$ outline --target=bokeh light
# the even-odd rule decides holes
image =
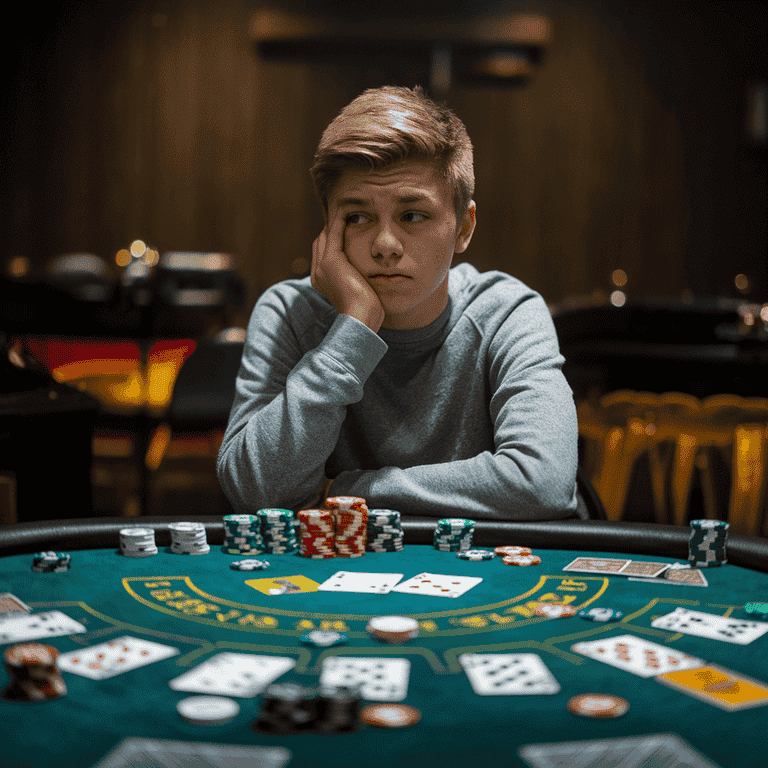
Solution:
[[[146,245],[143,241],[139,240],[135,240],[132,244],[131,242],[130,251],[131,255],[135,258],[139,258],[143,257],[147,249]]]
[[[610,301],[613,306],[620,307],[624,305],[626,301],[626,295],[621,291],[618,290],[611,293],[610,297]]]
[[[743,274],[737,274],[734,280],[735,285],[738,291],[744,294],[748,293],[750,289],[750,284],[749,280],[747,276]]]
[[[120,267],[126,267],[131,261],[132,257],[130,252],[126,249],[120,249],[115,256],[115,260],[116,264]]]
[[[612,273],[612,282],[615,286],[620,288],[625,286],[627,283],[627,273],[622,269],[615,269]]]

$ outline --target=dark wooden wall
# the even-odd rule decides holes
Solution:
[[[248,284],[251,303],[270,284],[304,270],[322,220],[307,173],[322,130],[343,106],[368,86],[424,83],[425,67],[402,56],[388,61],[315,62],[264,60],[247,34],[253,0],[114,0],[108,3],[67,1],[27,11],[11,35],[15,61],[10,69],[5,104],[0,242],[3,258],[26,254],[38,268],[53,254],[85,249],[110,258],[137,237],[160,250],[214,250],[232,252]],[[764,8],[753,2],[671,2],[659,0],[544,0],[519,6],[543,12],[552,20],[553,40],[530,83],[516,88],[454,84],[447,100],[465,122],[476,149],[478,228],[466,258],[482,269],[501,269],[521,277],[552,301],[609,287],[611,270],[622,267],[629,275],[628,291],[677,295],[683,290],[734,295],[733,276],[740,271],[751,276],[754,299],[768,300],[765,224],[766,198],[766,149],[751,147],[744,127],[748,84],[766,75]]]

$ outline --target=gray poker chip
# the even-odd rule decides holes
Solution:
[[[345,643],[349,638],[346,634],[331,630],[313,630],[300,636],[301,642],[320,647],[328,647],[339,644]]]
[[[267,560],[250,559],[248,560],[242,560],[230,562],[230,568],[241,571],[249,571],[262,570],[268,568],[270,565]]]

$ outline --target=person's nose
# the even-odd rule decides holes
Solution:
[[[372,242],[371,251],[373,258],[378,260],[392,258],[399,259],[403,254],[403,244],[391,225],[382,224],[379,228]]]

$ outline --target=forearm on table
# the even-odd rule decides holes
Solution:
[[[575,508],[576,456],[555,459],[519,454],[515,456],[490,452],[465,460],[405,468],[389,467],[377,470],[358,470],[342,472],[332,482],[328,495],[352,495],[367,498],[369,508],[390,508],[408,514],[442,517],[458,516],[478,519],[515,520],[541,520],[558,519],[570,516]]]

